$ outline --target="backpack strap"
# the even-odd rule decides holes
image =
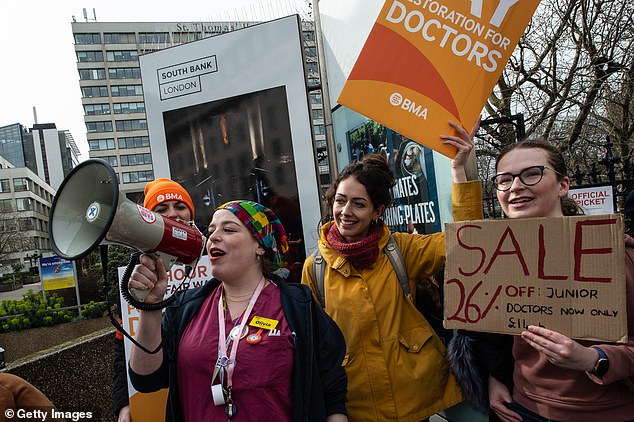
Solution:
[[[409,283],[406,266],[400,250],[392,234],[391,234],[387,244],[385,245],[384,251],[388,257],[393,267],[402,288],[407,297],[413,302],[414,300],[409,288]]]
[[[404,259],[393,235],[390,235],[388,242],[385,247],[384,251],[388,257],[393,267],[402,288],[408,299],[412,301],[414,300],[409,288],[409,281],[406,267]],[[322,307],[325,308],[324,281],[325,275],[325,262],[318,248],[313,254],[313,266],[314,284],[318,300]]]
[[[313,266],[314,286],[317,294],[317,298],[322,308],[325,308],[324,281],[325,267],[325,263],[323,258],[318,248],[313,255]]]

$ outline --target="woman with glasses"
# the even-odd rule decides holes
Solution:
[[[634,284],[633,250],[628,248],[629,259],[626,263],[628,290],[627,304],[628,312],[629,342],[625,344],[606,344],[587,341],[576,341],[562,334],[543,327],[531,326],[519,336],[460,332],[451,342],[448,351],[450,361],[465,395],[477,407],[486,412],[489,407],[501,421],[634,421]],[[497,157],[496,174],[492,179],[497,190],[497,198],[507,218],[556,217],[579,214],[579,208],[573,200],[567,197],[570,182],[562,155],[554,146],[542,141],[525,141],[507,146]],[[508,345],[512,345],[512,358],[510,352]]]

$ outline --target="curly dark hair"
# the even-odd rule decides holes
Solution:
[[[349,177],[353,177],[366,188],[373,206],[378,209],[382,204],[386,208],[390,206],[392,202],[391,189],[394,185],[395,179],[385,157],[377,153],[374,153],[365,155],[362,161],[355,161],[347,165],[341,172],[325,193],[325,198],[330,209],[332,209],[336,192],[338,187],[341,182]]]

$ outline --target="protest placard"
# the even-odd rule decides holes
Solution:
[[[444,327],[492,332],[518,334],[531,325],[543,326],[574,338],[618,342],[627,340],[627,320],[624,264],[623,215],[612,215],[470,221],[446,224],[447,259],[445,280]]]
[[[424,145],[450,157],[455,156],[456,148],[444,144],[439,135],[452,132],[447,121],[454,120],[469,130],[476,120],[540,0],[502,0],[457,2],[445,0],[387,0],[384,5],[361,51],[337,101],[342,104]]]

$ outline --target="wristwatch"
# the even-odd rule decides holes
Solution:
[[[595,347],[591,347],[596,350],[599,356],[593,368],[589,373],[596,376],[600,378],[606,374],[609,369],[609,360],[607,355],[601,348]]]

